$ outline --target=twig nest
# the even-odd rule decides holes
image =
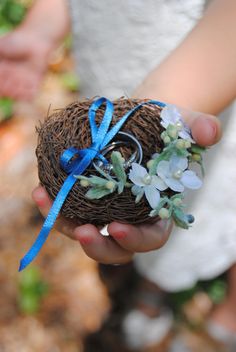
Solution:
[[[60,165],[60,157],[65,150],[71,147],[74,147],[79,150],[87,148],[91,145],[91,134],[88,116],[88,112],[93,100],[86,100],[84,101],[77,101],[72,103],[63,109],[57,110],[52,114],[37,128],[38,136],[38,145],[36,151],[38,162],[38,170],[40,182],[46,189],[51,198],[54,200],[68,175]],[[152,222],[153,218],[149,216],[150,210],[150,206],[144,196],[137,204],[134,195],[129,187],[125,187],[122,193],[114,192],[100,199],[89,199],[85,196],[88,190],[85,183],[78,180],[73,187],[63,205],[61,212],[64,216],[79,225],[89,223],[102,226],[113,221],[117,221],[125,223],[136,224],[146,222]],[[164,129],[160,122],[160,115],[162,108],[156,105],[148,104],[141,107],[131,115],[122,127],[121,131],[128,133],[136,138],[139,142],[143,151],[142,165],[146,167],[146,163],[150,160],[152,155],[161,151],[164,146],[163,138],[160,137]],[[114,101],[114,111],[111,126],[113,126],[129,111],[143,101],[135,99],[126,99],[122,98]],[[105,109],[105,103],[98,110],[96,114],[96,122],[98,126],[102,121]],[[91,164],[82,175],[85,176],[98,175],[97,171]],[[126,159],[130,153],[129,148],[122,146],[122,156]]]

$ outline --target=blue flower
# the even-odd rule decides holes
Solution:
[[[141,194],[141,196],[144,194],[150,206],[154,209],[158,206],[160,199],[160,191],[164,190],[168,187],[167,186],[163,181],[161,178],[156,175],[151,176],[144,167],[136,163],[132,163],[132,167],[129,173],[129,179],[134,183],[133,192],[136,195]]]
[[[172,125],[176,127],[178,132],[178,136],[183,139],[190,141],[191,143],[195,143],[196,142],[192,139],[191,132],[190,128],[186,125],[180,113],[176,107],[176,106],[169,104],[168,104],[162,109],[161,114],[161,124],[166,130],[169,125]]]
[[[157,167],[157,174],[165,183],[169,188],[176,192],[183,192],[185,188],[193,189],[197,189],[202,186],[202,182],[194,172],[190,170],[186,170],[188,165],[188,159],[174,155],[170,159],[169,161],[164,160],[160,161]]]

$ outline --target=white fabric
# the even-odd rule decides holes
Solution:
[[[195,24],[202,13],[204,6],[204,0],[109,0],[70,0],[74,32],[74,47],[83,96],[104,95],[110,99],[124,95],[131,95],[133,90],[153,67],[157,65],[170,51],[175,48]],[[141,272],[168,291],[175,291],[190,287],[198,280],[211,278],[227,270],[236,259],[236,192],[235,188],[236,182],[235,143],[236,120],[231,119],[230,126],[218,148],[213,148],[207,159],[211,165],[206,167],[206,176],[202,190],[194,192],[199,195],[192,210],[196,220],[189,231],[180,230],[173,233],[167,245],[161,250],[137,256],[136,263]],[[195,193],[191,192],[191,199]]]
[[[126,95],[130,96],[132,92],[152,68],[156,66],[184,37],[192,28],[203,11],[204,0],[134,0],[70,0],[74,34],[74,49],[81,85],[81,91],[82,95],[90,97],[97,95],[109,98],[115,98]]]
[[[147,315],[138,310],[133,310],[127,314],[123,322],[123,330],[126,341],[127,346],[133,349],[139,349],[154,345],[160,343],[167,335],[170,331],[172,327],[173,323],[173,314],[168,310],[161,313],[159,317],[153,318],[148,317]]]

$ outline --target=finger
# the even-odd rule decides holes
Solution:
[[[192,135],[197,144],[204,146],[210,146],[216,143],[220,140],[222,132],[220,122],[218,118],[212,115],[196,112],[190,111],[179,107],[180,112],[184,119],[191,129]]]
[[[133,253],[125,249],[120,247],[118,243],[114,241],[111,237],[106,237],[101,235],[98,229],[94,225],[88,224],[76,228],[74,232],[74,236],[80,243],[83,249],[88,256],[98,262],[105,264],[123,264],[128,262],[132,259]]]
[[[163,220],[152,224],[138,225],[140,226],[119,223],[115,222],[111,223],[108,227],[108,232],[121,247],[129,251],[134,252],[144,252],[157,249],[161,247],[165,244],[168,239],[171,232],[173,226],[172,221],[168,220]]]
[[[46,218],[50,209],[52,205],[52,201],[48,195],[46,191],[42,186],[39,186],[34,189],[32,193],[32,197],[38,208],[41,214]],[[75,224],[59,215],[57,219],[55,224],[55,228],[60,232],[66,235],[72,239],[75,239],[74,234],[74,230],[77,226]]]

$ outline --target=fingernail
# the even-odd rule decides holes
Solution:
[[[122,231],[119,231],[112,234],[112,236],[116,239],[125,239],[123,238],[127,237],[127,233]]]

